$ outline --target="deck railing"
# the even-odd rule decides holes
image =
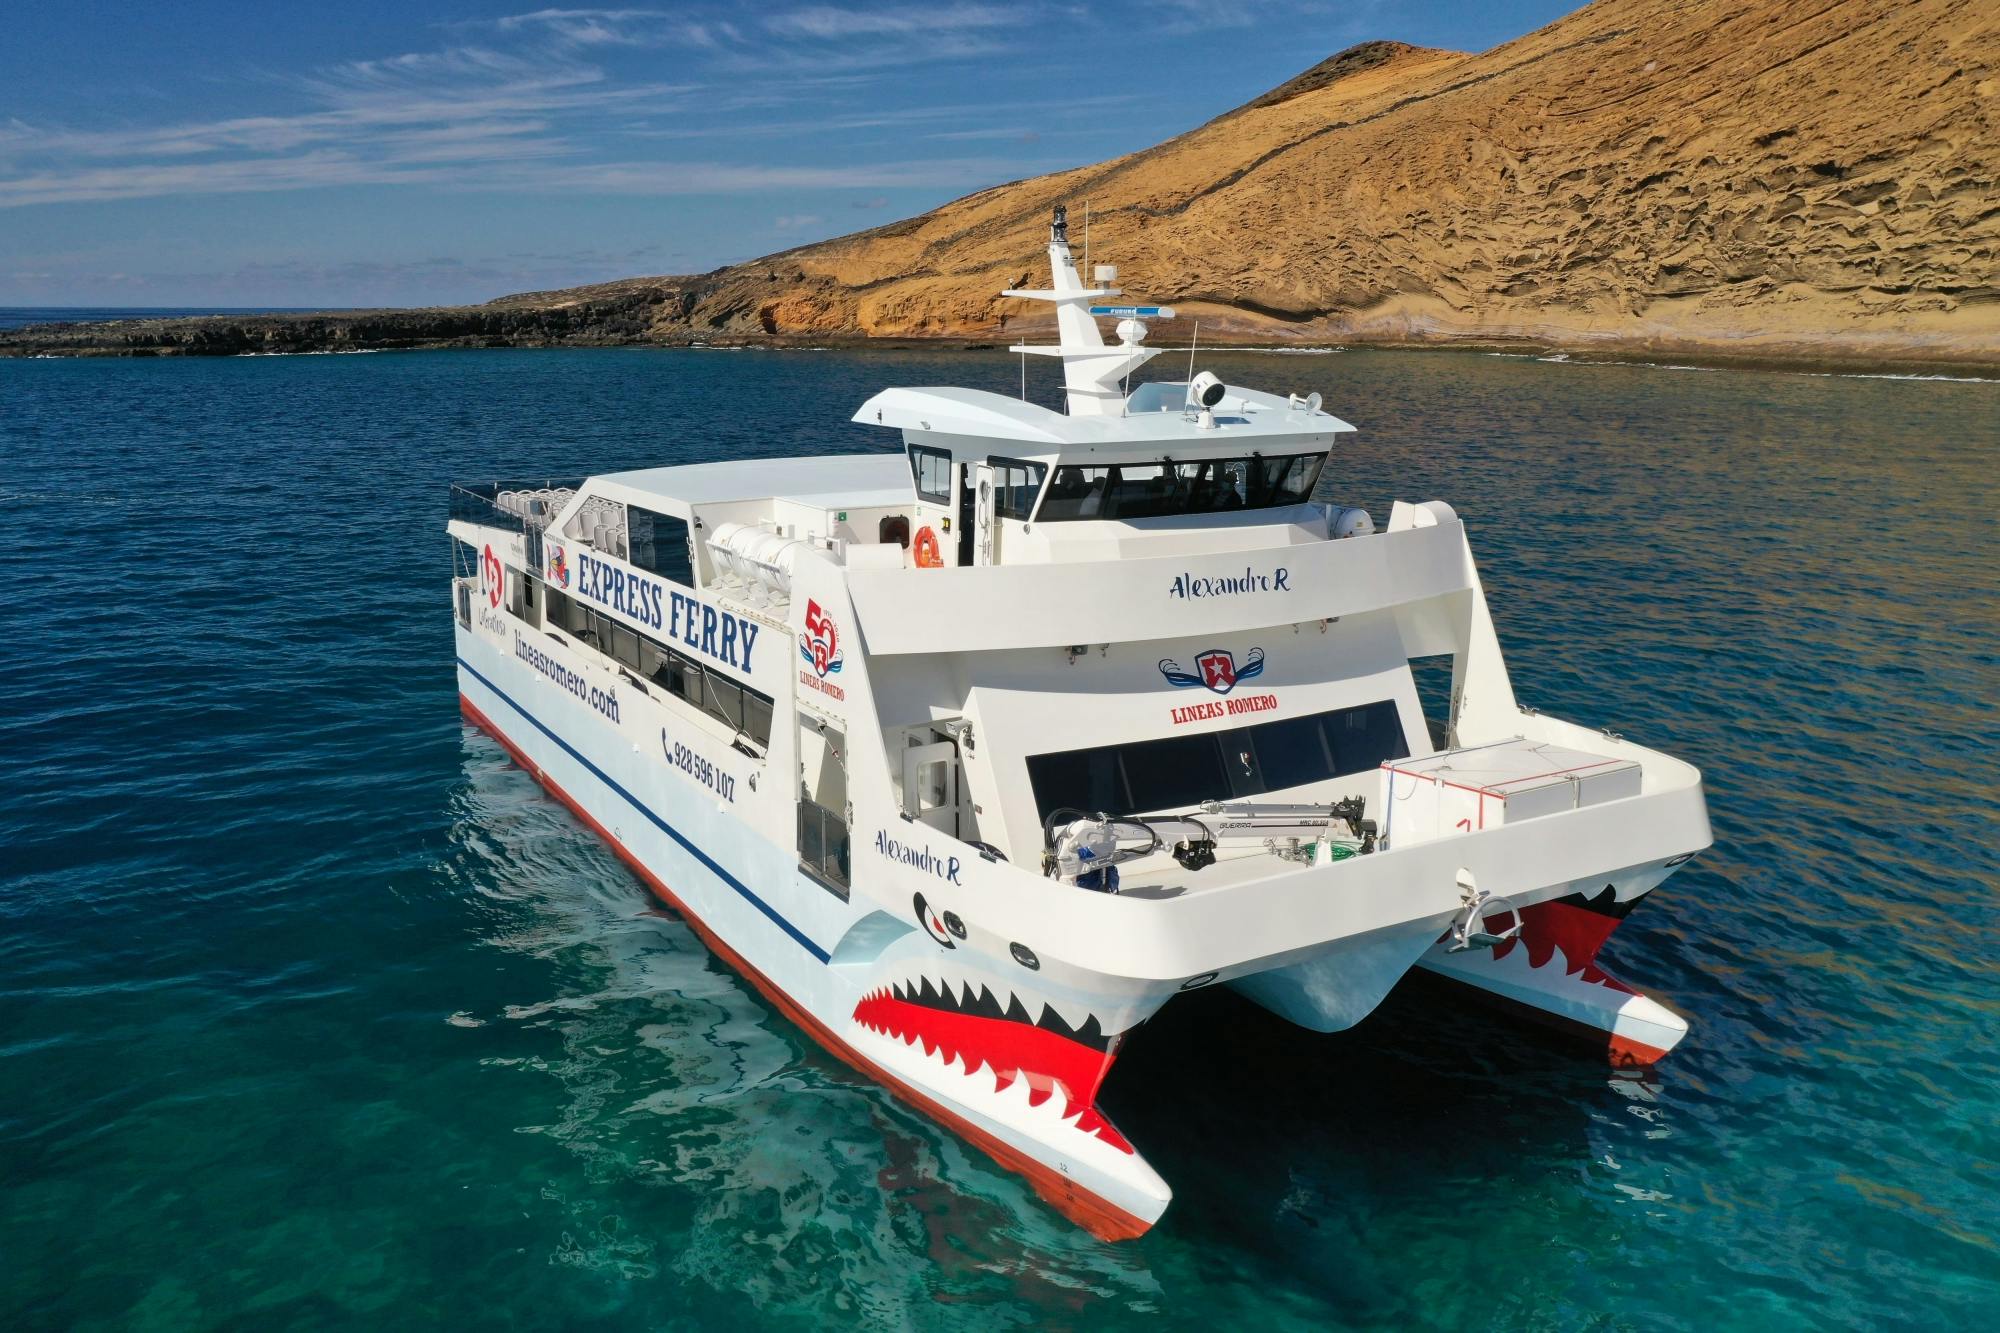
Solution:
[[[541,542],[544,531],[586,478],[451,483],[449,499],[449,518],[524,534],[528,564],[537,571],[543,564]]]
[[[528,526],[546,527],[557,511],[583,484],[585,477],[477,482],[455,482],[451,484],[449,516],[456,519],[522,531]]]

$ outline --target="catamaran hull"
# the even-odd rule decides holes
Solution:
[[[1520,909],[1519,937],[1494,947],[1450,951],[1438,922],[1420,922],[1395,930],[1352,939],[1304,961],[1237,979],[1230,984],[1253,1001],[1295,1024],[1323,1034],[1344,1030],[1365,1018],[1413,967],[1473,988],[1529,1018],[1601,1042],[1613,1064],[1628,1067],[1651,1065],[1668,1054],[1688,1031],[1685,1019],[1607,972],[1596,960],[1607,939],[1642,897],[1671,873],[1672,866],[1661,863],[1626,869],[1603,877],[1604,889],[1594,897],[1572,891]],[[1503,911],[1484,920],[1487,931],[1497,934],[1513,927],[1517,920]]]
[[[652,758],[584,712],[588,706],[473,635],[460,631],[458,655],[460,710],[610,846],[660,900],[682,916],[708,946],[821,1046],[1019,1174],[1057,1210],[1102,1239],[1128,1239],[1147,1231],[1171,1201],[1171,1189],[1095,1107],[1095,1096],[1126,1032],[1171,996],[1174,988],[1107,978],[1053,977],[1045,995],[961,946],[943,960],[930,936],[910,927],[890,931],[887,946],[846,947],[872,934],[845,902],[800,872],[794,860],[714,801],[690,800],[661,777]]]
[[[649,699],[627,695],[618,705],[569,669],[548,674],[550,648],[483,624],[458,630],[460,708],[614,849],[662,901],[685,917],[704,941],[819,1044],[1023,1176],[1056,1209],[1103,1239],[1129,1238],[1148,1230],[1172,1199],[1169,1187],[1097,1107],[1097,1095],[1127,1036],[1176,992],[1220,980],[1306,1028],[1335,1032],[1363,1017],[1415,966],[1599,1033],[1623,1063],[1647,1063],[1665,1053],[1686,1029],[1674,1015],[1596,969],[1595,954],[1625,895],[1636,897],[1669,873],[1657,863],[1617,881],[1608,910],[1579,923],[1568,900],[1523,909],[1527,930],[1515,947],[1449,956],[1435,946],[1452,913],[1444,910],[1216,972],[1167,978],[1112,975],[1025,950],[916,896],[910,912],[892,911],[912,879],[866,881],[844,894],[803,872],[793,852],[790,804],[755,794],[755,767],[743,767],[739,784],[697,784],[667,761],[668,740]]]
[[[1474,988],[1527,1017],[1601,1044],[1613,1065],[1628,1068],[1649,1066],[1665,1057],[1689,1031],[1685,1019],[1608,972],[1596,960],[1606,940],[1646,892],[1664,876],[1654,872],[1640,891],[1622,895],[1614,882],[1595,897],[1573,894],[1522,909],[1520,937],[1490,950],[1447,951],[1441,942],[1418,960],[1424,971]],[[1489,919],[1489,931],[1512,924],[1502,916]]]

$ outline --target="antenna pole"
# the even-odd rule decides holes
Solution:
[[[1084,275],[1094,283],[1094,279],[1091,279],[1090,258],[1090,208],[1089,203],[1086,199],[1084,206]]]
[[[1026,353],[1024,350],[1020,356],[1020,374],[1021,378],[1020,397],[1021,401],[1026,402],[1026,397],[1025,387],[1026,383],[1025,369],[1026,365]]]
[[[1191,336],[1189,352],[1188,380],[1191,384],[1194,377],[1195,350],[1198,339],[1199,324],[1198,319],[1194,321]]]

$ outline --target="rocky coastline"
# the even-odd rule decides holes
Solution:
[[[680,296],[592,303],[584,308],[495,309],[487,306],[423,308],[248,316],[218,316],[31,325],[0,331],[0,358],[121,358],[303,355],[447,349],[536,348],[828,349],[888,351],[915,348],[987,351],[1001,344],[970,336],[876,336],[832,329],[810,335],[714,332],[705,337],[683,324],[656,321],[659,306]],[[1828,373],[2000,377],[2000,349],[1991,353],[1839,339],[1747,347],[1662,336],[1571,341],[1551,338],[1475,336],[1386,336],[1348,331],[1294,339],[1216,332],[1204,323],[1201,344],[1218,350],[1329,345],[1350,349],[1474,351],[1613,363],[1668,363],[1704,367]]]
[[[1474,55],[1374,41],[1335,55],[1248,104],[1155,147],[1103,163],[993,187],[910,219],[699,275],[637,278],[462,307],[44,325],[0,331],[0,356],[173,356],[473,347],[1005,345],[1049,330],[999,291],[1031,283],[1051,206],[1088,204],[1097,259],[1119,263],[1123,288],[1181,311],[1156,340],[1216,344],[1499,348],[1589,358],[1923,373],[2000,371],[2000,33],[1989,0],[1828,0],[1807,13],[1781,0],[1751,0],[1726,11],[1663,0],[1603,0],[1494,50]]]

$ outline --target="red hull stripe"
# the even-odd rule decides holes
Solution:
[[[1613,1064],[1619,1067],[1648,1067],[1662,1061],[1669,1052],[1613,1034],[1609,1043],[1609,1050]]]
[[[1025,1177],[1038,1195],[1063,1215],[1103,1241],[1132,1239],[1148,1231],[1153,1224],[1080,1187],[1074,1180],[967,1121],[856,1051],[728,946],[697,917],[647,867],[509,739],[468,697],[460,695],[461,710],[472,723],[492,736],[522,768],[529,772],[581,821],[607,843],[661,901],[678,913],[709,949],[749,980],[780,1012],[836,1057],[884,1086],[888,1091],[980,1148],[1003,1167]],[[467,667],[483,683],[485,678]],[[495,689],[510,705],[514,702]]]
[[[822,963],[829,961],[830,954],[785,918],[753,891],[567,742],[461,657],[456,660],[458,664],[517,713],[705,866],[710,871],[751,904]]]

